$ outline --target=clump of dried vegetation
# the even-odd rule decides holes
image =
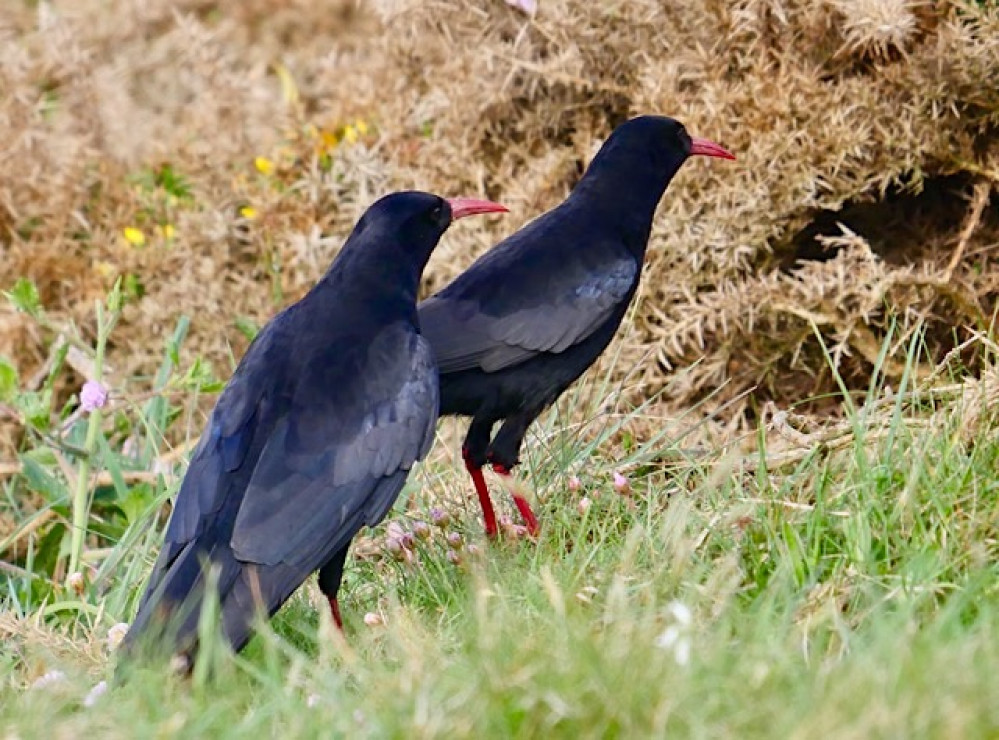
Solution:
[[[719,140],[739,155],[732,167],[691,162],[676,179],[658,216],[634,320],[622,333],[617,366],[631,369],[629,391],[635,399],[669,388],[661,403],[678,410],[700,400],[739,428],[762,400],[786,405],[836,388],[823,340],[848,387],[864,387],[891,326],[903,345],[916,327],[924,327],[927,358],[941,358],[976,331],[988,330],[995,309],[999,200],[991,196],[999,179],[999,17],[995,4],[944,0],[749,0],[685,3],[544,1],[533,18],[498,0],[372,3],[259,0],[152,0],[146,3],[81,1],[70,4],[8,2],[0,20],[0,209],[0,287],[26,276],[38,285],[48,327],[0,306],[0,354],[12,358],[25,378],[42,368],[62,321],[93,329],[93,303],[122,275],[130,296],[106,356],[113,385],[126,386],[152,374],[179,314],[193,319],[185,356],[207,356],[222,376],[247,343],[240,322],[261,322],[312,284],[361,210],[376,196],[394,188],[417,187],[446,194],[485,193],[511,206],[509,218],[450,232],[425,277],[427,291],[440,287],[501,236],[563,198],[603,137],[620,121],[645,111],[674,115],[693,132]],[[981,359],[972,348],[959,358],[973,372]],[[883,368],[889,378],[904,365],[889,357]],[[17,446],[16,428],[7,426],[5,449]]]

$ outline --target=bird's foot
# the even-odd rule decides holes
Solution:
[[[333,620],[340,631],[343,632],[343,625],[337,597],[333,596],[327,596],[330,607]]]
[[[498,529],[496,517],[491,501],[481,466],[476,464],[472,461],[467,449],[463,447],[462,454],[466,468],[471,477],[483,512],[486,536],[493,540],[498,534]]]
[[[516,477],[512,473],[506,466],[498,463],[493,463],[493,469],[500,477],[511,496],[522,518],[527,529],[527,533],[532,537],[537,537],[540,528],[538,520],[528,501],[530,493],[528,487]]]

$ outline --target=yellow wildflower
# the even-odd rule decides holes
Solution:
[[[338,138],[334,132],[323,130],[320,133],[320,148],[323,153],[328,153],[335,149],[339,142]]]
[[[354,125],[358,133],[363,136],[369,134],[369,127],[367,123],[362,119],[357,119]]]
[[[275,73],[279,79],[282,93],[282,97],[287,104],[292,105],[298,104],[299,100],[299,93],[297,85],[290,71],[282,63],[275,63],[273,66]]]
[[[172,241],[176,235],[176,231],[173,225],[168,223],[163,225],[159,227],[159,231],[163,238],[168,241]]]
[[[94,265],[94,270],[101,278],[107,278],[114,274],[115,268],[110,262],[104,261],[97,261]]]
[[[343,134],[344,140],[351,144],[357,143],[359,137],[358,130],[352,125],[349,124],[344,127]]]
[[[259,156],[255,158],[254,163],[257,170],[262,174],[266,176],[271,174],[274,169],[274,164],[269,158]]]
[[[248,220],[252,220],[256,218],[258,214],[257,210],[252,206],[247,205],[240,208],[239,212],[241,216]]]
[[[123,230],[123,235],[127,242],[136,247],[140,247],[144,246],[146,239],[144,232],[140,229],[135,227],[125,227]]]

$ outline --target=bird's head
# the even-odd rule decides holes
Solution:
[[[508,210],[505,206],[489,201],[470,198],[458,198],[446,199],[433,194],[419,191],[402,191],[385,196],[369,207],[355,228],[352,238],[391,247],[400,247],[418,262],[424,262],[444,233],[454,221],[471,215],[504,212]]]
[[[623,223],[635,233],[634,243],[644,249],[654,212],[669,183],[687,159],[697,155],[730,159],[736,158],[719,145],[709,140],[690,136],[680,122],[668,117],[650,115],[633,118],[618,126],[603,144],[573,192],[573,198],[587,203],[586,210],[601,209],[619,226]]]
[[[734,155],[716,143],[707,139],[690,136],[681,122],[668,117],[647,115],[631,119],[617,127],[604,144],[594,161],[594,165],[633,169],[637,168],[664,174],[670,178],[689,156],[704,156],[735,160]]]

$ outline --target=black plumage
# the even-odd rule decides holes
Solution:
[[[218,400],[177,495],[164,543],[127,639],[130,646],[148,637],[178,652],[193,653],[206,584],[205,565],[213,568],[224,636],[236,651],[248,641],[256,614],[272,615],[313,571],[319,570],[319,581],[340,623],[336,600],[349,543],[362,526],[379,523],[393,505],[413,464],[427,453],[432,441],[438,406],[437,374],[429,344],[419,335],[415,302],[420,276],[433,249],[454,218],[505,209],[485,201],[445,200],[427,193],[407,192],[388,195],[368,208],[325,275],[304,298],[272,318],[254,340]]]
[[[689,136],[680,123],[667,117],[642,116],[622,124],[609,137],[567,199],[494,247],[440,292],[419,304],[419,319],[424,336],[431,342],[440,371],[442,415],[472,416],[462,451],[483,508],[487,534],[496,535],[496,520],[480,468],[487,462],[504,475],[518,463],[521,444],[529,425],[595,361],[611,341],[637,289],[655,210],[672,178],[691,154],[735,158],[715,143]],[[516,494],[514,500],[532,533],[538,524],[526,499]],[[494,437],[493,425],[503,421]]]

